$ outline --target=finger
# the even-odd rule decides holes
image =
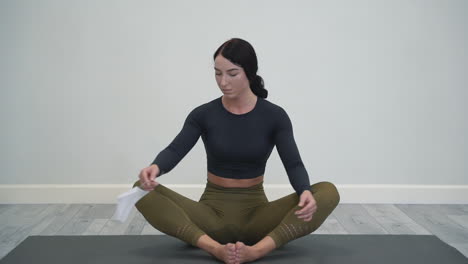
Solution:
[[[156,169],[152,169],[154,170],[151,170],[149,176],[149,180],[154,181],[156,174]]]
[[[303,214],[311,211],[312,209],[312,205],[309,204],[303,208],[302,209],[295,212],[297,214]]]
[[[300,219],[304,219],[305,220],[310,218],[311,219],[313,214],[309,214],[305,215],[299,216]]]
[[[315,212],[309,210],[309,211],[304,212],[300,214],[296,214],[299,216],[301,216],[304,217],[309,216]]]
[[[151,170],[149,169],[145,169],[145,177],[147,181],[150,181],[151,180],[150,175],[151,177]]]
[[[147,190],[147,186],[146,182],[144,182],[142,181],[140,185],[140,186],[143,190]]]
[[[307,211],[310,206],[307,205],[305,206],[299,210],[298,210],[294,213],[298,214],[301,214]]]
[[[309,212],[305,212],[305,213],[297,215],[299,217],[306,217],[311,215],[313,213]]]
[[[312,213],[315,213],[317,210],[317,206],[316,206],[312,208]]]
[[[297,212],[295,213],[297,217],[300,217],[304,215],[304,212],[300,213]]]
[[[143,170],[140,175],[140,180],[142,184],[146,182],[147,182],[146,175],[146,171]]]
[[[298,216],[298,218],[304,220],[310,217],[310,215],[300,215],[302,216]]]
[[[147,185],[148,190],[149,189],[153,189],[155,186],[154,182],[148,182]]]
[[[143,183],[142,184],[142,189],[146,190],[147,191],[153,190],[154,187],[152,183],[150,182],[145,182]]]
[[[317,206],[316,204],[313,204],[310,209],[312,210],[310,211],[316,211],[318,207]]]

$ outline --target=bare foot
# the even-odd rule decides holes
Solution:
[[[246,245],[242,242],[237,242],[235,245],[237,258],[240,261],[237,263],[242,263],[249,262],[253,261],[259,258],[259,255],[255,249],[251,246]]]
[[[235,250],[236,250],[235,244],[231,243],[229,243],[220,246],[214,250],[213,255],[220,260],[227,264],[236,264],[236,254]]]

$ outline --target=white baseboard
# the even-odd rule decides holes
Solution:
[[[468,204],[468,185],[390,185],[386,184],[380,185],[369,184],[355,185],[337,185],[341,198],[339,203],[392,204]],[[69,203],[88,203],[97,204],[116,203],[116,197],[120,194],[130,189],[133,184],[20,184],[9,184],[5,185],[0,185],[0,204],[26,204]],[[167,187],[191,199],[197,201],[203,192],[205,184],[163,184]],[[295,192],[289,184],[264,184],[265,193],[270,201],[284,196]]]

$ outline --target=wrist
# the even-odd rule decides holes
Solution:
[[[157,173],[156,171],[156,176],[154,177],[157,177],[161,175],[161,171],[158,165],[156,164],[151,164],[150,167],[154,167],[152,166],[156,167]]]

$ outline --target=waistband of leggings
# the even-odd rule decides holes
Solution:
[[[262,191],[264,190],[263,185],[263,181],[259,183],[249,187],[226,187],[218,185],[207,180],[206,187],[206,188],[219,190],[224,191],[232,191],[236,192],[243,191]]]

